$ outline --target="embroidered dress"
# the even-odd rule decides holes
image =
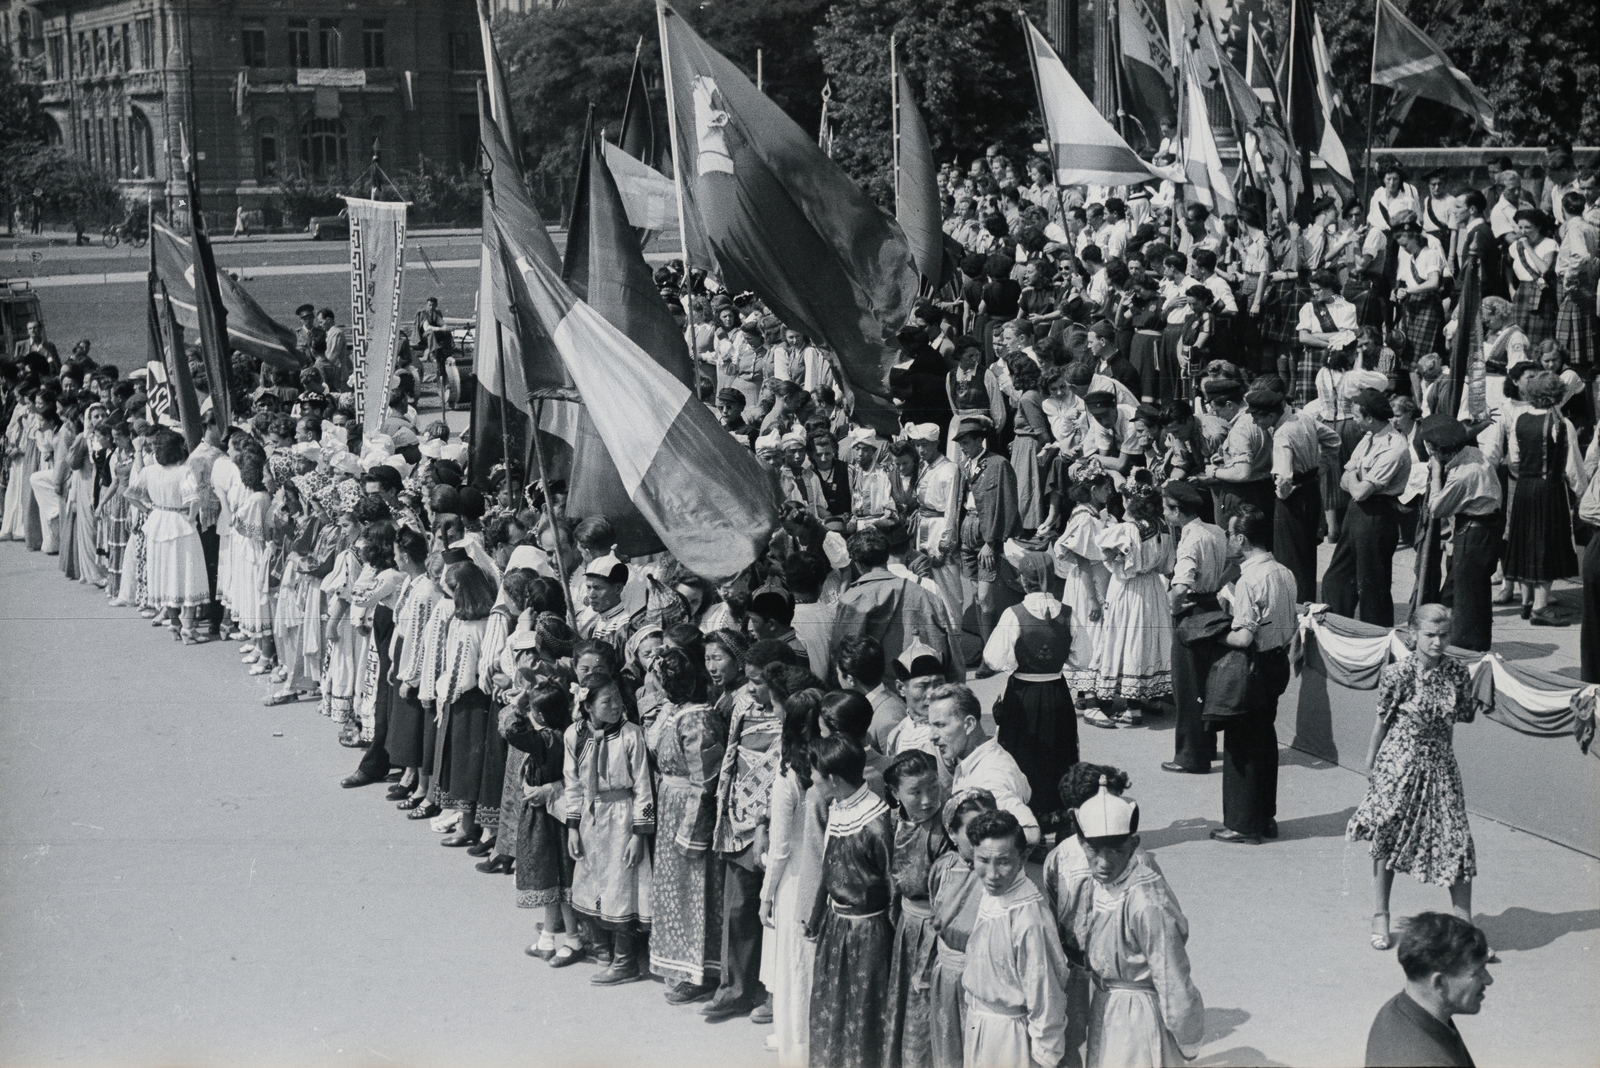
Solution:
[[[1095,664],[1105,622],[1091,622],[1091,612],[1099,613],[1100,597],[1097,590],[1107,587],[1108,577],[1098,540],[1105,527],[1105,519],[1090,505],[1080,504],[1074,508],[1062,534],[1054,545],[1055,573],[1064,580],[1063,601],[1071,611],[1073,630],[1072,648],[1065,670],[1065,677],[1074,692],[1092,691],[1096,679]]]
[[[352,605],[352,617],[358,633],[364,631],[363,651],[356,695],[355,715],[360,727],[360,741],[370,744],[375,738],[377,708],[390,706],[389,660],[394,620],[393,609],[405,577],[396,569],[389,568],[378,573],[361,589]],[[235,573],[247,563],[240,555],[242,539],[235,537]]]
[[[454,618],[452,601],[452,618],[448,619],[433,692],[436,708],[441,710],[437,747],[437,779],[442,804],[466,812],[476,820],[480,800],[479,791],[483,780],[484,732],[491,715],[488,697],[477,687],[480,650],[486,621]],[[498,811],[498,796],[492,801]]]
[[[953,847],[940,821],[938,812],[926,822],[917,825],[895,817],[891,874],[893,891],[898,907],[890,965],[884,1026],[885,1044],[884,1064],[889,1068],[929,1068],[932,1063],[931,1033],[933,1008],[928,981],[938,939],[932,921],[929,876],[934,862]]]
[[[335,625],[324,651],[320,712],[340,726],[343,735],[353,736],[358,729],[354,713],[354,701],[359,667],[362,662],[359,636],[347,611]],[[338,551],[333,568],[321,581],[320,588],[331,616],[336,599],[348,601],[350,590],[357,584],[363,565],[356,559],[353,547],[347,546]]]
[[[608,929],[651,926],[653,910],[653,868],[648,849],[635,866],[626,865],[624,852],[634,834],[654,835],[655,813],[648,763],[648,749],[641,727],[624,720],[598,732],[581,720],[565,732],[564,782],[568,832],[581,835],[582,854],[573,866],[572,907]]]
[[[772,788],[780,755],[782,718],[756,702],[751,687],[747,684],[736,694],[717,786],[717,816],[713,847],[723,855],[740,853],[754,841],[756,826],[767,821]]]
[[[647,732],[647,741],[659,774],[656,795],[656,845],[652,887],[651,971],[670,982],[699,986],[720,973],[724,865],[712,851],[717,783],[723,756],[725,731],[712,705],[694,702],[682,705],[664,704]]]
[[[9,477],[5,488],[3,521],[0,525],[0,540],[26,540],[30,506],[36,510],[30,479],[39,469],[40,455],[35,434],[38,423],[36,414],[19,400],[5,433],[5,454],[9,469]]]
[[[210,600],[204,557],[199,536],[189,517],[189,508],[197,499],[198,491],[192,475],[182,465],[146,466],[134,476],[130,487],[146,494],[153,509],[143,528],[146,543],[149,603],[161,608],[183,608],[204,605]]]
[[[391,764],[405,768],[424,767],[423,748],[424,719],[431,721],[420,705],[420,689],[422,632],[434,604],[440,596],[437,586],[425,574],[408,579],[401,592],[397,605],[389,655],[393,672],[399,683],[390,690],[389,723],[385,744]]]
[[[563,765],[566,749],[560,732],[521,716],[506,736],[507,743],[525,756],[519,788],[525,800],[516,829],[515,872],[518,908],[534,908],[571,900],[575,864],[568,850]]]
[[[965,993],[962,980],[966,964],[966,949],[977,918],[977,911],[983,892],[981,881],[966,860],[956,850],[939,857],[930,870],[929,881],[932,921],[937,941],[929,984],[929,998],[931,1006],[930,1055],[933,1068],[962,1068],[965,1027]]]
[[[1349,841],[1371,841],[1371,855],[1393,871],[1411,873],[1422,881],[1445,886],[1476,875],[1475,849],[1470,831],[1461,777],[1451,744],[1454,724],[1473,722],[1477,704],[1466,667],[1447,656],[1429,670],[1415,654],[1382,669],[1378,690],[1378,716],[1390,725],[1375,760],[1371,784],[1346,829]]]
[[[233,515],[230,604],[236,621],[247,637],[255,638],[272,633],[272,598],[270,587],[272,544],[268,536],[271,499],[265,491],[255,491],[247,496]]]
[[[97,542],[102,552],[102,562],[106,571],[108,596],[115,598],[120,596],[124,563],[132,531],[132,517],[133,507],[127,495],[133,464],[133,454],[118,451],[111,458],[112,483],[103,493],[98,508],[98,529]]]
[[[891,896],[891,866],[894,834],[888,807],[864,785],[846,800],[834,802],[829,812],[820,886],[816,895],[809,927],[816,936],[809,1021],[810,1063],[818,1068],[881,1068],[885,1051],[884,1024],[894,932],[887,915]]]
[[[1122,522],[1111,525],[1098,536],[1097,543],[1107,561],[1111,575],[1101,641],[1096,653],[1094,694],[1104,702],[1119,698],[1149,703],[1171,694],[1171,620],[1164,574],[1172,570],[1175,560],[1172,537],[1162,530],[1145,538],[1136,522]]]
[[[314,670],[307,654],[310,647],[320,649],[321,613],[320,580],[307,570],[315,566],[316,546],[330,544],[321,521],[309,516],[295,517],[280,515],[276,522],[289,527],[287,552],[273,610],[274,644],[279,663],[287,676],[283,689],[289,692],[308,692],[316,687],[321,676],[319,655]]]

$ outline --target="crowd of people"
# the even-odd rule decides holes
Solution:
[[[359,757],[345,787],[383,786],[401,812],[514,882],[516,905],[538,911],[531,954],[557,969],[590,959],[599,987],[661,976],[669,1002],[770,1022],[782,1065],[1174,1064],[1193,1054],[1204,1027],[1177,896],[1140,842],[1127,773],[1082,759],[1078,725],[1137,730],[1152,717],[1175,718],[1172,774],[1222,773],[1220,844],[1255,845],[1277,838],[1278,710],[1300,603],[1392,627],[1391,567],[1401,538],[1417,540],[1422,595],[1404,630],[1412,653],[1383,671],[1370,759],[1374,775],[1347,833],[1372,845],[1375,949],[1392,948],[1388,894],[1396,870],[1450,889],[1451,913],[1412,918],[1397,938],[1408,987],[1375,1023],[1368,1059],[1428,1041],[1468,1064],[1448,1015],[1477,1011],[1493,951],[1469,919],[1475,856],[1450,734],[1478,705],[1447,645],[1488,649],[1496,573],[1533,623],[1567,626],[1550,584],[1585,572],[1585,680],[1594,681],[1600,446],[1593,438],[1596,175],[1551,182],[1562,215],[1500,206],[1521,194],[1509,168],[1486,215],[1481,191],[1420,197],[1391,168],[1365,217],[1324,198],[1304,233],[1247,209],[1224,221],[1189,203],[1173,238],[1160,188],[1107,197],[1054,187],[1045,163],[1024,186],[997,152],[964,176],[947,170],[951,242],[964,249],[959,290],[919,304],[886,385],[900,425],[868,424],[838,356],[715,280],[667,266],[656,278],[686,328],[704,399],[767,468],[782,524],[757,562],[734,575],[698,576],[665,554],[628,559],[610,517],[568,515],[563,481],[521,480],[513,464],[472,485],[466,441],[418,415],[419,368],[400,360],[382,425],[358,423],[340,329],[305,305],[299,373],[233,359],[233,419],[212,415],[203,360],[190,368],[208,423],[193,445],[140,379],[94,364],[86,342],[64,362],[36,328],[3,370],[6,486],[0,537],[59,557],[62,573],[191,645],[235,641],[246,670],[275,684],[266,704],[314,703]],[[1457,397],[1441,376],[1455,280],[1482,271],[1486,380]],[[435,303],[417,314],[417,344],[446,375],[450,337]],[[989,730],[969,677],[1007,676]],[[1319,577],[1317,547],[1336,546]]]

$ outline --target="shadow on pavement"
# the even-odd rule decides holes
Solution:
[[[1559,651],[1561,647],[1554,643],[1537,643],[1517,641],[1501,641],[1494,644],[1494,652],[1507,661],[1536,660],[1549,656]]]
[[[1290,1068],[1285,1063],[1272,1060],[1260,1051],[1252,1047],[1242,1046],[1201,1057],[1189,1063],[1197,1068],[1201,1066],[1228,1066],[1234,1068]]]
[[[1355,811],[1355,805],[1338,812],[1279,821],[1279,840],[1318,838],[1323,837],[1343,837],[1350,819]]]
[[[1280,747],[1279,767],[1303,767],[1314,770],[1331,770],[1338,767],[1338,765],[1314,754],[1291,746]]]
[[[1209,1043],[1226,1037],[1250,1019],[1251,1015],[1248,1011],[1241,1009],[1207,1007],[1205,1011],[1206,1022],[1203,1041]]]
[[[1208,839],[1210,830],[1221,826],[1219,821],[1195,818],[1174,821],[1165,828],[1150,830],[1140,829],[1141,846],[1147,850],[1177,845],[1188,842]]]
[[[1478,916],[1474,920],[1487,936],[1490,944],[1496,951],[1527,951],[1541,948],[1570,933],[1600,929],[1600,910],[1581,910],[1559,913],[1544,913],[1520,907],[1511,907],[1497,916]]]

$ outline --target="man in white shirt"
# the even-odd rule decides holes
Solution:
[[[1368,223],[1374,230],[1389,230],[1395,215],[1402,211],[1418,212],[1420,201],[1416,188],[1404,180],[1404,173],[1398,162],[1391,162],[1383,168],[1381,185],[1372,195],[1369,208]]]
[[[1217,255],[1210,248],[1201,247],[1194,250],[1190,257],[1190,274],[1199,283],[1209,290],[1221,305],[1220,311],[1223,315],[1232,316],[1237,315],[1238,307],[1232,288],[1227,281],[1216,273]]]
[[[1099,236],[1102,250],[1107,260],[1126,258],[1126,249],[1131,233],[1126,204],[1121,198],[1111,197],[1106,201],[1105,208],[1107,223]]]
[[[933,743],[953,775],[952,794],[957,796],[965,789],[980,788],[989,790],[1000,809],[1011,813],[1021,825],[1030,846],[1038,845],[1041,833],[1037,819],[1028,805],[1033,791],[1014,758],[986,733],[981,724],[982,706],[975,694],[964,684],[950,683],[938,687],[929,695],[928,724],[933,734]]]
[[[1298,340],[1312,361],[1320,367],[1323,352],[1332,349],[1342,349],[1353,343],[1358,323],[1358,312],[1355,306],[1342,298],[1338,276],[1328,270],[1317,270],[1310,277],[1311,300],[1301,307],[1298,320]]]
[[[1519,173],[1513,169],[1507,169],[1495,176],[1501,195],[1490,210],[1489,219],[1495,237],[1508,245],[1514,242],[1520,235],[1520,228],[1514,217],[1517,212],[1526,206]]]
[[[1425,234],[1436,240],[1447,253],[1451,248],[1454,231],[1459,225],[1459,198],[1445,194],[1446,171],[1442,168],[1436,168],[1424,176],[1428,191],[1422,201],[1419,216]]]

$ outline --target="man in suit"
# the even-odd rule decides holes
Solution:
[[[1406,977],[1405,987],[1380,1009],[1369,1030],[1364,1063],[1369,1066],[1448,1066],[1474,1068],[1473,1060],[1452,1018],[1456,1015],[1475,1015],[1480,1011],[1487,988],[1494,982],[1486,966],[1499,960],[1491,954],[1484,933],[1472,923],[1450,914],[1426,912],[1411,918],[1402,932],[1397,955]]]

